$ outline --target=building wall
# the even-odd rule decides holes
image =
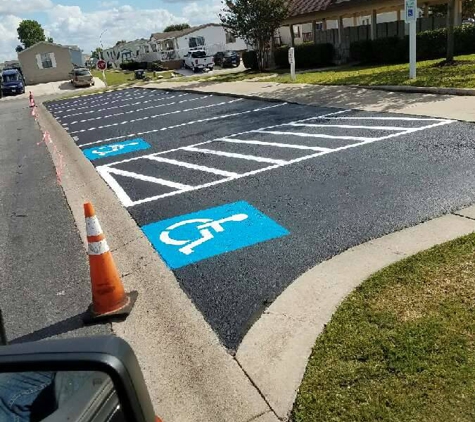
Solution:
[[[139,39],[114,46],[103,51],[103,59],[107,62],[112,64],[114,68],[119,68],[121,63],[125,61],[140,61],[141,56],[146,53],[146,49],[150,47],[148,40]],[[130,59],[127,59],[128,55],[124,56],[123,52],[130,52]]]
[[[19,59],[25,79],[26,84],[34,84],[50,82],[67,80],[70,78],[69,73],[73,68],[71,60],[70,51],[68,48],[52,44],[46,44],[40,43],[18,54]],[[53,53],[54,57],[53,63],[53,67],[43,69],[39,67],[38,60],[39,55],[43,53]]]

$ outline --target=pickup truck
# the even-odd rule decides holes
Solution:
[[[212,71],[214,67],[214,60],[213,56],[208,56],[205,50],[197,50],[195,51],[191,51],[185,56],[184,61],[184,67],[193,70],[193,72],[197,72],[199,70],[203,70],[207,69]]]

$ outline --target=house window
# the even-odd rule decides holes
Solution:
[[[205,41],[204,37],[200,36],[196,37],[190,37],[189,40],[189,46],[190,48],[194,48],[205,45]]]
[[[293,30],[294,36],[295,38],[299,38],[301,37],[300,34],[300,26],[298,25],[293,25]]]
[[[236,38],[230,33],[226,32],[226,42],[227,44],[231,43],[235,43],[236,42]]]
[[[155,44],[151,44],[151,47],[153,52],[157,52],[157,45]]]
[[[41,56],[42,69],[48,68],[52,68],[53,66],[52,58],[51,57],[51,53],[42,53]]]

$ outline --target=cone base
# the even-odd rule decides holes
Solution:
[[[123,319],[130,314],[138,296],[138,291],[132,291],[126,294],[127,298],[126,304],[122,307],[114,311],[102,314],[98,314],[94,312],[92,303],[89,307],[86,313],[83,317],[83,322],[86,324],[92,324],[103,321],[117,319]]]

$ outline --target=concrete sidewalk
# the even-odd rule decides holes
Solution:
[[[158,84],[148,84],[146,88],[173,89],[183,89],[226,94],[248,96],[286,101],[309,105],[316,105],[343,108],[351,108],[372,111],[390,112],[438,117],[475,122],[475,96],[458,96],[414,93],[392,92],[344,86],[325,86],[305,84],[282,84],[273,82],[259,81],[254,82],[248,81],[217,83],[207,81],[203,82],[184,82],[166,82]]]

